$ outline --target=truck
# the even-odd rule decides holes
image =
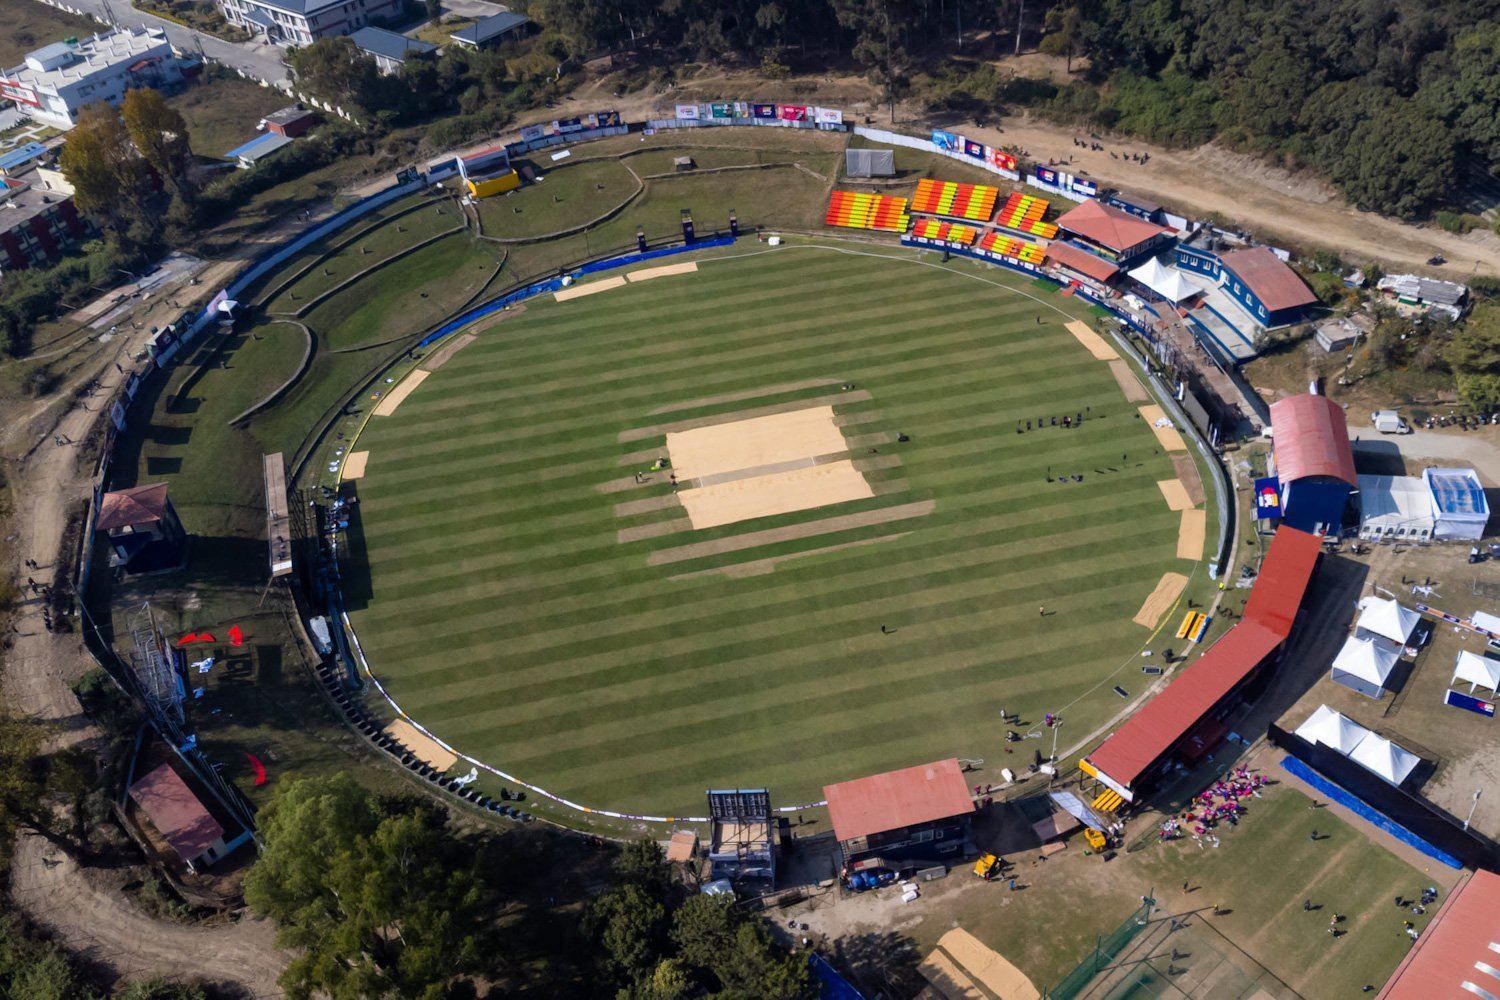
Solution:
[[[1394,410],[1387,409],[1373,412],[1372,423],[1379,433],[1386,434],[1408,434],[1412,432],[1410,425]]]

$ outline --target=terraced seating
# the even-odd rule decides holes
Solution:
[[[999,255],[1016,259],[1040,267],[1045,257],[1045,251],[1042,247],[996,231],[990,231],[984,235],[979,244],[980,248]]]
[[[989,221],[999,194],[999,189],[988,186],[935,180],[924,178],[918,182],[917,190],[912,199],[912,211],[984,222]]]
[[[907,211],[907,199],[882,195],[840,191],[835,190],[832,194],[825,218],[825,224],[847,228],[880,230],[904,233],[910,226],[910,217]]]
[[[1049,201],[1027,194],[1017,192],[1011,194],[994,220],[997,224],[1006,228],[1048,239],[1056,238],[1058,230],[1056,225],[1042,221],[1050,205]]]
[[[978,237],[978,232],[975,228],[933,219],[918,219],[913,226],[913,235],[931,239],[953,242],[965,245],[972,245]]]

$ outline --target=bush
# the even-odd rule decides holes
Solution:
[[[1450,233],[1464,234],[1470,231],[1471,225],[1468,219],[1462,214],[1447,210],[1441,210],[1436,213],[1435,218],[1439,226]]]

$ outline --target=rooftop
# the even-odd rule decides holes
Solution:
[[[1430,468],[1424,471],[1423,478],[1431,493],[1436,510],[1443,515],[1468,515],[1488,517],[1489,509],[1485,493],[1474,470],[1450,468],[1446,469]]]
[[[1127,251],[1159,235],[1173,231],[1098,201],[1090,200],[1082,203],[1055,220],[1058,226],[1117,252]]]
[[[241,159],[253,163],[267,156],[294,141],[291,137],[275,133],[268,132],[224,154],[225,159]]]
[[[159,483],[106,493],[102,496],[95,530],[107,531],[112,529],[154,523],[161,520],[169,509],[168,484]]]
[[[120,30],[108,34],[83,37],[76,46],[58,42],[28,54],[26,62],[15,68],[4,70],[1,76],[28,87],[46,90],[71,85],[99,71],[123,63],[134,63],[151,51],[170,44],[165,31],[155,28]]]
[[[1269,311],[1273,312],[1310,305],[1317,302],[1317,297],[1290,266],[1265,246],[1230,251],[1221,256],[1222,263],[1234,272]]]
[[[265,116],[264,121],[269,124],[279,124],[284,125],[299,121],[306,117],[316,115],[316,112],[297,105],[293,105],[276,111]]]
[[[1057,264],[1101,282],[1107,282],[1119,273],[1119,268],[1114,264],[1082,249],[1060,242],[1054,242],[1045,249],[1047,258]]]
[[[824,792],[836,838],[843,841],[972,812],[974,804],[956,757],[945,760],[825,786]]]
[[[1270,406],[1277,475],[1283,482],[1317,476],[1335,478],[1355,488],[1358,484],[1344,412],[1336,403],[1322,395],[1304,394],[1279,400]]]
[[[1500,997],[1500,875],[1480,869],[1452,893],[1387,982],[1376,1000],[1426,1000],[1436,997]]]
[[[1408,274],[1383,276],[1376,285],[1380,290],[1393,292],[1399,296],[1416,298],[1424,302],[1446,305],[1456,305],[1462,301],[1468,290],[1466,286],[1458,283]]]
[[[0,232],[8,232],[47,212],[57,205],[68,200],[68,193],[35,187],[24,181],[18,181],[12,178],[0,179]]]
[[[224,837],[225,832],[170,764],[163,764],[130,787],[130,795],[181,858],[191,862]]]
[[[530,22],[530,18],[508,11],[505,11],[485,18],[472,25],[454,33],[450,36],[456,40],[478,45],[503,35]]]
[[[5,173],[30,163],[47,155],[48,151],[47,147],[37,142],[28,142],[23,145],[0,156],[0,173]]]
[[[409,38],[401,34],[377,27],[362,27],[349,36],[357,48],[365,52],[399,61],[409,52],[424,54],[436,51],[439,46],[416,39]]]

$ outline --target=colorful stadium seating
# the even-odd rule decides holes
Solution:
[[[990,231],[984,235],[979,244],[980,248],[995,254],[1020,260],[1040,267],[1045,257],[1045,250],[1039,245],[1028,243],[1000,232]]]
[[[959,243],[965,245],[972,245],[978,236],[978,232],[975,228],[931,219],[920,219],[915,222],[912,231],[913,235],[930,239]]]
[[[989,221],[1000,191],[993,187],[935,180],[924,178],[919,181],[916,193],[912,199],[911,211],[985,222]]]
[[[824,224],[848,228],[881,230],[905,233],[910,224],[910,217],[907,213],[907,199],[889,196],[840,191],[836,190],[832,193]]]
[[[1049,239],[1056,238],[1058,230],[1056,225],[1042,221],[1049,206],[1049,201],[1028,194],[1012,193],[994,220],[997,224],[1006,228]]]

